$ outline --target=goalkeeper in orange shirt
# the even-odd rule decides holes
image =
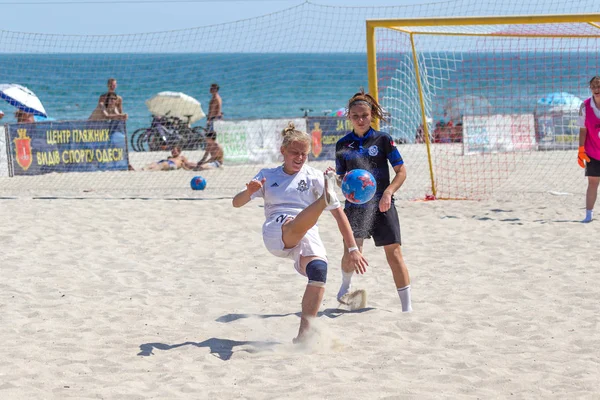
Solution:
[[[592,94],[593,95],[582,103],[579,113],[579,120],[580,130],[579,139],[578,162],[581,168],[585,168],[585,174],[588,178],[588,185],[586,195],[586,214],[585,219],[581,222],[588,223],[593,220],[593,209],[597,196],[598,188],[600,181],[600,76],[594,76],[589,83]]]

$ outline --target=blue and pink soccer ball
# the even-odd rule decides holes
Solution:
[[[374,176],[369,171],[361,169],[354,169],[347,173],[342,180],[342,191],[347,201],[356,204],[363,204],[372,199],[376,191],[376,182]]]
[[[190,183],[191,188],[194,190],[204,190],[206,186],[207,182],[206,182],[205,178],[204,178],[200,176],[197,176],[193,177]]]

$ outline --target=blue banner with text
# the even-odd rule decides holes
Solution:
[[[124,121],[89,121],[67,121],[31,123],[9,124],[7,134],[9,145],[11,176],[20,175],[36,175],[54,172],[84,172],[128,169],[128,153],[126,137],[126,125]]]
[[[321,117],[307,117],[307,129],[308,133],[311,137],[311,151],[309,155],[309,160],[335,160],[335,149],[337,141],[345,136],[348,132],[352,131],[352,126],[349,120],[344,117],[339,117],[323,116]]]

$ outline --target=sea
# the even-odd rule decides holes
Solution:
[[[212,83],[219,83],[225,119],[236,120],[329,115],[345,107],[349,98],[362,87],[368,89],[367,57],[365,53],[234,53],[190,54],[169,53],[127,54],[5,54],[0,54],[0,83],[17,83],[29,88],[40,98],[49,116],[57,120],[87,119],[94,109],[101,94],[105,92],[107,78],[116,78],[118,82],[117,93],[124,98],[124,111],[129,115],[128,132],[150,125],[152,118],[144,102],[161,91],[183,92],[199,100],[206,112],[210,97],[209,88]],[[444,104],[451,98],[469,95],[484,96],[499,113],[530,113],[538,107],[537,100],[552,92],[567,92],[584,99],[590,96],[588,80],[598,74],[599,54],[576,52],[563,53],[555,52],[538,53],[516,52],[512,53],[473,53],[445,55],[438,53],[423,53],[421,75],[430,89],[425,99],[429,113],[434,119],[443,114]],[[378,60],[380,95],[384,108],[409,108],[418,114],[420,104],[416,95],[410,54],[382,54]],[[6,114],[3,122],[12,123],[14,107],[0,101],[0,107]],[[204,125],[207,120],[200,120],[192,125]]]

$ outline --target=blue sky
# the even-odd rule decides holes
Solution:
[[[264,0],[260,1],[250,0],[222,0],[218,1],[196,0],[186,0],[182,2],[147,0],[149,3],[141,3],[137,0],[0,0],[0,7],[2,18],[1,30],[19,32],[63,34],[107,35],[164,31],[225,23],[260,16],[302,4],[304,0]],[[335,6],[357,6],[421,4],[425,2],[417,0],[376,0],[372,2],[368,0],[315,0],[311,3]]]

